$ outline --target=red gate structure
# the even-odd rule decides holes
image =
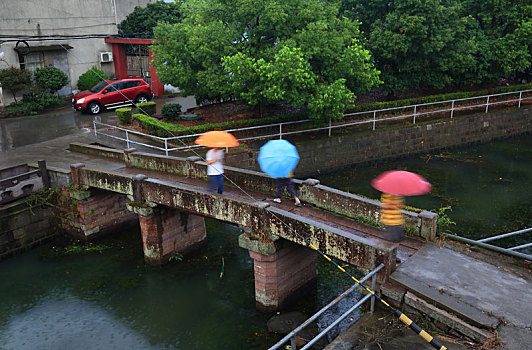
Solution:
[[[164,86],[159,80],[157,76],[155,67],[150,65],[144,69],[140,69],[145,65],[141,62],[145,62],[147,57],[148,62],[151,62],[152,58],[152,52],[149,45],[153,44],[151,39],[125,38],[105,38],[106,43],[112,44],[113,58],[116,78],[121,78],[131,76],[141,76],[151,85],[154,96],[160,96],[164,95]],[[143,47],[148,48],[143,50],[133,50],[138,53],[137,56],[139,62],[135,62],[135,57],[131,55],[131,50],[126,50],[132,47],[142,48]],[[148,57],[143,53],[146,51],[148,52]]]

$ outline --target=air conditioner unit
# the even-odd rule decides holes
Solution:
[[[100,62],[103,63],[111,62],[113,61],[113,57],[112,52],[100,52]]]

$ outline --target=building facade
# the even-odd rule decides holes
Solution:
[[[69,84],[58,92],[61,95],[68,95],[77,89],[77,83],[79,76],[94,66],[102,70],[110,77],[116,77],[112,54],[113,49],[111,44],[105,42],[103,36],[109,36],[118,34],[118,24],[122,21],[138,6],[144,7],[149,3],[157,0],[2,0],[0,4],[0,52],[4,52],[0,65],[0,69],[11,66],[32,71],[38,68],[51,65],[61,69],[69,78]],[[7,105],[12,102],[12,96],[4,90],[3,96],[0,96],[0,103]],[[77,36],[77,38],[65,38],[59,41],[57,36]],[[30,36],[42,36],[43,40],[36,41]],[[90,38],[91,34],[100,36]]]

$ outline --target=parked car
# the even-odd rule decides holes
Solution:
[[[116,80],[104,80],[92,87],[91,89],[82,91],[75,94],[72,100],[72,105],[74,110],[96,114],[100,113],[104,109],[112,109],[132,105],[133,100],[135,103],[148,102],[153,96],[150,85],[141,78],[125,78]]]

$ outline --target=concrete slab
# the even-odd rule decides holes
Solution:
[[[377,310],[374,314],[368,313],[364,315],[355,323],[328,345],[324,350],[423,350],[434,349],[431,345],[418,335],[398,321],[396,317],[388,311],[384,310]],[[437,340],[449,349],[458,350],[465,350],[471,348],[466,344],[460,343],[458,339],[445,338],[434,334]]]
[[[532,296],[530,292],[532,285],[531,279],[526,279],[507,272],[503,268],[466,256],[445,248],[440,248],[433,244],[427,244],[405,262],[389,277],[393,283],[398,283],[414,293],[435,304],[454,313],[478,326],[488,328],[496,328],[501,318],[519,328],[530,328],[532,324]]]
[[[68,149],[71,142],[78,142],[91,143],[96,141],[92,133],[80,133],[55,138],[51,140],[19,147],[13,150],[10,150],[0,154],[0,168],[27,163],[30,165],[36,165],[38,160],[45,159],[47,167],[51,167],[65,171],[70,171],[70,164],[77,163],[83,163],[90,167],[94,167],[106,170],[113,170],[124,166],[123,162],[115,160],[100,158],[85,154],[72,152]]]

